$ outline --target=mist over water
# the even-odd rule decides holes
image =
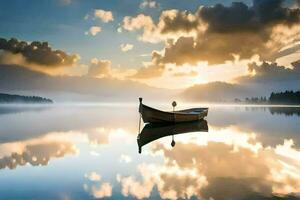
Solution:
[[[139,119],[138,104],[129,103],[127,104],[64,104],[42,105],[10,105],[0,106],[0,187],[1,199],[94,199],[98,198],[125,199],[176,199],[180,198],[193,199],[271,199],[277,196],[287,199],[295,199],[300,198],[300,122],[300,107],[272,106],[251,106],[209,105],[209,111],[207,119],[207,131],[191,128],[189,133],[182,133],[174,135],[175,146],[171,148],[172,136],[178,130],[187,130],[182,127],[158,127],[156,131],[162,131],[162,137],[146,144],[142,147],[142,151],[139,155],[137,142]],[[149,105],[166,110],[171,110],[171,105]],[[177,109],[204,105],[199,104],[187,105],[179,105]],[[142,125],[141,130],[148,128]]]

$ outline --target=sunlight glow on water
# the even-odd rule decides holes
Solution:
[[[145,198],[162,199],[194,198],[201,199],[270,199],[274,196],[279,196],[287,199],[300,197],[300,125],[299,121],[300,113],[298,107],[228,106],[210,106],[209,114],[207,120],[208,130],[203,126],[193,128],[184,126],[168,127],[159,127],[154,131],[145,127],[143,131],[150,133],[159,133],[166,136],[148,143],[149,138],[141,138],[148,142],[143,146],[141,154],[138,153],[138,146],[137,142],[139,117],[136,105],[104,105],[32,106],[0,106],[0,187],[1,199],[87,199],[102,198],[125,199],[141,199]],[[172,134],[174,134],[175,147],[171,147]],[[190,133],[177,134],[188,129]]]

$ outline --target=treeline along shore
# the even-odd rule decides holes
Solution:
[[[45,103],[49,104],[54,102],[50,99],[37,96],[27,96],[11,94],[0,93],[0,103],[33,103]]]
[[[295,104],[299,105],[300,103],[300,91],[286,91],[284,92],[272,92],[269,97],[270,98],[264,97],[250,97],[245,98],[245,103],[258,104],[290,104],[295,105]],[[243,101],[239,99],[236,98],[235,101],[237,103],[243,103]]]

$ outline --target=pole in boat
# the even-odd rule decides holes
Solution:
[[[176,118],[176,116],[174,112],[175,110],[176,105],[177,105],[176,101],[174,101],[172,102],[173,112],[173,121],[175,124]]]
[[[175,108],[177,105],[176,101],[173,101],[172,103],[173,109],[173,113],[175,110]]]

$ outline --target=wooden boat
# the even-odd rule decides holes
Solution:
[[[163,111],[147,106],[142,103],[142,98],[139,98],[140,103],[139,107],[139,111],[144,122],[145,123],[173,123],[184,122],[197,121],[202,119],[207,116],[208,112],[208,108],[195,108],[170,112]],[[174,101],[175,105],[177,104]]]
[[[186,122],[174,124],[166,124],[158,123],[154,124],[150,123],[145,125],[143,129],[137,138],[137,142],[139,150],[139,153],[141,153],[142,149],[143,146],[151,142],[166,136],[181,134],[185,133],[198,132],[208,132],[208,128],[207,121],[205,120],[199,120],[201,121],[190,122]]]

